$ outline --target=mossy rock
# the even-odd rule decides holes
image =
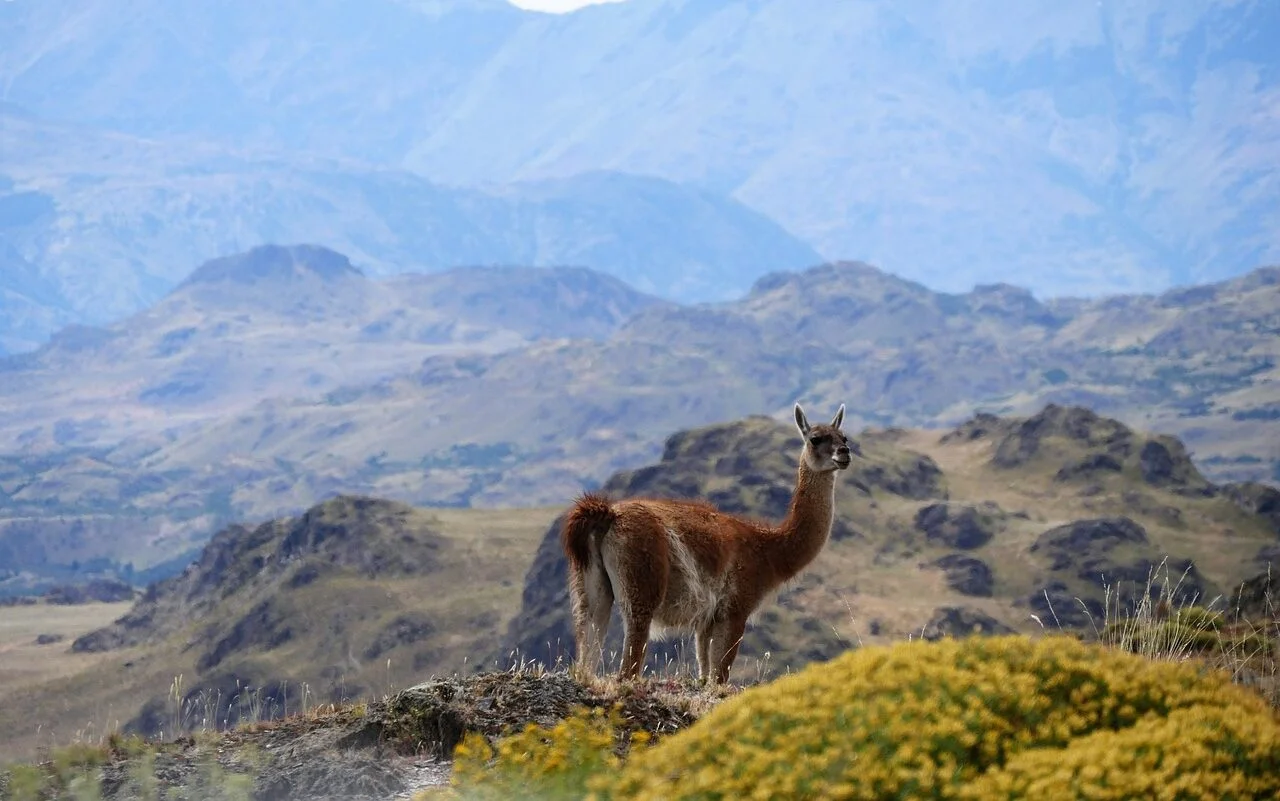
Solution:
[[[620,772],[599,775],[591,781],[598,797],[642,799],[801,798],[925,798],[1167,797],[1261,798],[1280,794],[1280,726],[1262,698],[1231,684],[1228,676],[1187,663],[1158,662],[1058,635],[1035,640],[1018,635],[863,648],[728,699],[688,729],[632,755]]]

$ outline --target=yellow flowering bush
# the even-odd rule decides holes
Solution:
[[[471,732],[455,749],[452,786],[459,797],[467,799],[507,799],[526,798],[561,799],[584,797],[588,777],[601,772],[616,770],[620,763],[619,751],[625,747],[642,745],[648,741],[648,733],[641,731],[628,734],[619,709],[580,708],[550,729],[529,723],[521,732],[499,739],[496,750],[482,734]]]
[[[1229,798],[1271,797],[1280,791],[1280,741],[1277,722],[1263,700],[1231,684],[1228,677],[1187,663],[1158,662],[1062,636],[1038,639],[1008,636],[905,643],[855,651],[728,699],[688,729],[632,756],[620,770],[601,771],[586,782],[595,798],[662,799],[783,798],[875,799],[890,798],[1104,798],[1108,797]]]
[[[1063,749],[1033,749],[1015,755],[1001,768],[994,768],[965,790],[961,797],[976,799],[1032,799],[1064,796],[1093,799],[1167,798],[1204,800],[1274,798],[1280,793],[1280,738],[1275,721],[1242,707],[1197,707],[1173,710],[1166,719],[1150,715],[1125,731],[1102,731],[1080,738]]]

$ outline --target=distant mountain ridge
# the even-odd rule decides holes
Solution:
[[[74,315],[64,304],[56,288],[49,283],[8,243],[0,239],[0,355],[34,349],[49,333],[74,319]]]
[[[808,267],[821,261],[820,255],[769,219],[737,202],[699,188],[646,176],[593,172],[564,179],[482,189],[439,185],[406,171],[290,153],[226,150],[210,143],[140,139],[0,113],[0,177],[9,181],[8,195],[0,183],[0,262],[18,265],[0,283],[0,296],[20,291],[23,300],[0,307],[0,346],[11,352],[32,348],[66,322],[105,325],[154,304],[207,258],[235,254],[264,243],[309,242],[339,250],[370,275],[436,271],[465,265],[585,266],[619,277],[653,294],[682,299],[728,298],[745,290],[754,277],[771,269]],[[20,267],[29,277],[18,290],[6,286]]]
[[[310,245],[300,245],[289,247],[277,245],[263,245],[246,254],[215,259],[201,265],[176,287],[178,291],[194,285],[227,282],[250,285],[315,277],[327,284],[346,278],[364,278],[364,273],[352,265],[347,257],[322,247]]]
[[[319,5],[283,0],[270,5],[234,0],[211,7],[192,0],[140,0],[125,10],[106,0],[0,3],[0,79],[7,108],[22,107],[34,119],[78,125],[79,138],[108,130],[143,138],[153,153],[179,143],[194,156],[192,166],[163,165],[166,178],[202,176],[202,193],[228,162],[255,152],[300,171],[315,157],[417,174],[453,186],[564,179],[599,170],[659,177],[735,199],[779,222],[828,260],[862,259],[947,292],[1000,281],[1027,285],[1038,295],[1131,293],[1223,279],[1280,259],[1280,185],[1274,180],[1280,145],[1272,112],[1280,92],[1280,57],[1270,45],[1280,14],[1269,0],[1208,4],[1186,0],[1067,4],[1036,0],[1013,9],[985,0],[956,0],[924,7],[889,2],[630,0],[559,15],[525,12],[504,3],[327,0]],[[201,243],[198,257],[237,251],[262,241],[318,241],[317,229],[301,223],[332,197],[307,181],[266,192],[260,187],[200,201],[200,213],[246,217]],[[24,191],[73,183],[58,170],[32,169],[31,144],[4,143]],[[131,188],[129,206],[173,225],[187,216],[181,201],[149,185]],[[342,220],[353,234],[325,242],[365,263],[355,246],[380,227],[359,211]],[[120,261],[195,263],[197,254],[153,256],[140,240],[121,247]],[[75,201],[90,233],[108,197],[90,192]],[[116,164],[138,161],[121,135],[109,135]],[[286,229],[256,231],[255,204]],[[155,300],[145,292],[125,311]],[[101,290],[98,303],[120,303]]]
[[[236,264],[199,273],[284,276],[269,288],[223,281],[188,283],[142,314],[107,329],[69,328],[42,350],[0,362],[0,550],[26,570],[102,560],[141,569],[190,552],[221,522],[290,514],[334,493],[362,493],[427,505],[495,507],[558,504],[615,471],[653,458],[669,431],[754,414],[786,415],[791,403],[848,404],[848,426],[952,426],[978,411],[1030,415],[1048,403],[1078,405],[1185,440],[1199,468],[1215,481],[1280,481],[1280,444],[1273,429],[1280,407],[1280,268],[1262,268],[1239,279],[1151,296],[1040,300],[1013,286],[991,286],[961,295],[937,293],[864,264],[837,263],[764,278],[735,302],[681,306],[636,291],[614,278],[583,269],[464,268],[425,276],[361,277],[335,252],[297,247],[250,250]],[[339,275],[340,288],[295,267],[314,256]]]
[[[666,302],[634,290],[611,276],[579,268],[501,267],[460,268],[431,274],[407,274],[378,279],[368,277],[343,255],[320,246],[264,246],[202,264],[155,306],[112,326],[65,329],[39,350],[0,361],[0,373],[15,378],[28,373],[48,391],[62,393],[82,407],[111,406],[131,398],[155,401],[155,390],[189,376],[208,386],[207,406],[218,415],[257,404],[265,398],[311,394],[314,398],[346,385],[358,386],[404,373],[425,359],[446,354],[495,352],[545,338],[602,338],[641,309]],[[14,407],[10,424],[24,428],[26,415]],[[11,385],[0,397],[19,397],[24,391]],[[340,354],[339,362],[316,357],[327,351]],[[100,444],[94,437],[80,445]],[[190,409],[191,397],[179,401]]]

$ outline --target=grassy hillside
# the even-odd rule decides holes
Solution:
[[[734,679],[749,682],[825,659],[854,645],[952,633],[1094,629],[1084,608],[1101,624],[1109,585],[1126,607],[1165,558],[1171,573],[1154,578],[1177,600],[1226,605],[1239,584],[1277,560],[1279,491],[1257,485],[1220,487],[1202,478],[1176,439],[1139,432],[1080,408],[1052,407],[1029,419],[980,416],[949,432],[873,428],[857,436],[865,456],[837,480],[838,515],[831,542],[809,570],[763,609],[750,628]],[[154,586],[118,621],[62,644],[66,654],[89,668],[46,683],[16,686],[0,711],[0,748],[22,753],[92,722],[101,729],[109,719],[142,731],[174,730],[190,720],[230,721],[298,709],[300,704],[367,699],[424,678],[534,660],[553,665],[570,650],[562,557],[555,541],[560,507],[508,510],[426,510],[384,500],[343,496],[289,519],[224,529],[184,573]],[[800,443],[792,428],[761,416],[673,434],[659,463],[619,472],[604,485],[608,493],[707,498],[728,511],[776,519],[786,508]],[[666,675],[686,676],[692,665],[677,642],[654,650],[653,665]]]
[[[1132,608],[1149,583],[1178,602],[1226,605],[1239,584],[1274,563],[1280,526],[1238,487],[1219,487],[1205,480],[1175,438],[1143,433],[1079,407],[1049,406],[1031,418],[977,416],[949,432],[871,428],[858,437],[865,456],[837,478],[837,513],[830,544],[810,569],[762,610],[743,643],[740,670],[774,672],[828,657],[852,645],[950,633],[1056,630],[1091,631],[1119,608]],[[615,497],[666,496],[709,499],[728,511],[761,519],[780,520],[789,500],[800,441],[792,426],[762,417],[674,434],[657,464],[615,474],[603,487]],[[570,654],[571,632],[557,520],[546,532],[526,579],[521,612],[508,629],[508,647],[550,663]],[[688,669],[687,641],[653,649],[650,667],[662,670],[683,653],[682,669]],[[1253,486],[1272,505],[1280,500],[1280,490]],[[620,625],[615,611],[611,647],[620,646]]]

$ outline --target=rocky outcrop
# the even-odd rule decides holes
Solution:
[[[974,549],[986,544],[1002,526],[1007,515],[994,503],[985,503],[977,506],[949,503],[936,503],[922,507],[917,513],[914,520],[915,527],[925,534],[930,543],[957,549]]]
[[[967,554],[949,554],[933,562],[932,565],[943,570],[950,588],[965,595],[977,597],[992,597],[994,590],[994,576],[991,567],[981,559]]]
[[[1031,594],[1028,602],[1044,620],[1046,615],[1065,626],[1087,626],[1104,618],[1103,598],[1110,590],[1112,602],[1122,606],[1134,603],[1145,594],[1154,599],[1167,596],[1177,605],[1204,603],[1220,594],[1189,560],[1168,557],[1152,545],[1144,528],[1126,516],[1080,520],[1053,528],[1040,535],[1030,549],[1046,567],[1044,588]]]
[[[1266,520],[1275,534],[1280,537],[1280,489],[1256,482],[1243,482],[1223,485],[1221,489],[1223,495],[1247,513],[1260,516]]]
[[[1025,464],[1039,453],[1046,438],[1056,437],[1094,448],[1104,448],[1114,455],[1127,456],[1132,446],[1133,431],[1118,421],[1102,417],[1084,407],[1064,407],[1049,403],[1039,414],[1017,422],[997,441],[993,462],[997,467],[1014,468]]]
[[[268,522],[252,528],[235,524],[214,535],[197,560],[180,575],[151,586],[131,610],[113,624],[75,639],[71,650],[81,652],[104,651],[156,641],[200,621],[225,599],[273,586],[303,586],[336,571],[348,571],[368,578],[429,574],[437,568],[445,543],[415,528],[413,508],[401,503],[362,497],[341,496],[313,507],[299,517]],[[240,620],[217,622],[234,628],[242,624],[252,631],[254,617],[263,611],[255,607]],[[218,662],[216,645],[206,658]],[[245,633],[248,641],[256,641],[257,634]],[[232,637],[229,631],[218,636]]]
[[[287,612],[275,598],[269,598],[251,607],[249,611],[236,619],[225,633],[201,639],[211,640],[197,661],[197,668],[201,671],[209,671],[234,654],[252,651],[260,653],[277,648],[292,640],[294,633]]]
[[[965,442],[1005,435],[1014,423],[1010,419],[1001,417],[985,412],[979,412],[971,418],[945,434],[939,439],[943,443]]]
[[[1232,594],[1228,608],[1228,615],[1257,623],[1272,621],[1280,621],[1280,575],[1268,570],[1241,583]]]
[[[1040,536],[1031,548],[1032,552],[1043,551],[1050,560],[1050,569],[1059,570],[1067,568],[1083,554],[1107,552],[1122,544],[1149,545],[1149,539],[1146,531],[1141,525],[1126,517],[1116,517],[1080,520],[1050,529]]]
[[[619,709],[627,732],[643,731],[657,738],[682,730],[732,692],[724,687],[704,688],[672,680],[638,691],[613,683],[580,684],[564,672],[538,674],[522,671],[487,673],[430,680],[364,704],[343,704],[281,719],[268,726],[254,725],[176,737],[164,726],[172,724],[172,711],[159,704],[149,711],[151,718],[132,721],[125,729],[131,732],[165,733],[164,741],[121,748],[114,740],[103,747],[104,758],[81,789],[93,797],[113,801],[137,799],[139,778],[151,781],[156,796],[173,798],[240,797],[274,801],[327,801],[332,798],[375,801],[422,796],[447,787],[455,748],[467,734],[476,733],[490,740],[532,724],[550,728],[580,708]],[[263,689],[267,703],[273,703],[278,686]],[[233,681],[218,689],[232,694],[243,685]],[[0,796],[5,792],[7,775],[0,768]]]
[[[986,415],[977,416],[946,435],[943,441],[961,441],[988,437],[994,444],[992,463],[1003,470],[1021,468],[1036,458],[1058,463],[1055,478],[1059,481],[1086,479],[1097,481],[1102,475],[1129,470],[1148,485],[1187,495],[1212,495],[1216,489],[1196,468],[1182,442],[1175,437],[1144,435],[1117,420],[1101,416],[1087,408],[1049,403],[1035,416],[1023,419],[1004,419]]]
[[[1049,581],[1044,587],[1030,595],[1028,603],[1032,612],[1046,630],[1055,631],[1062,629],[1088,630],[1092,627],[1102,628],[1107,614],[1102,599],[1093,594],[1077,595],[1062,581]]]
[[[1101,473],[1119,473],[1123,468],[1121,461],[1114,456],[1106,453],[1092,453],[1059,469],[1054,478],[1059,481],[1065,481],[1085,477],[1094,477]]]

